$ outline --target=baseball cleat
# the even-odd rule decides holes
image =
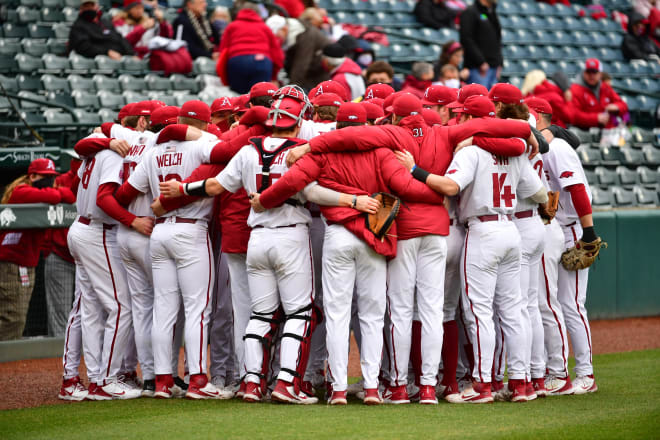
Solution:
[[[460,394],[461,402],[464,403],[472,403],[476,404],[485,403],[493,403],[493,397],[491,391],[491,383],[482,383],[474,381],[471,386],[463,390]]]
[[[438,384],[436,391],[436,396],[441,398],[445,400],[450,403],[462,403],[462,400],[460,396],[458,384],[455,382],[449,385]]]
[[[509,396],[509,401],[518,403],[527,402],[527,390],[526,385],[524,379],[509,379],[507,388],[510,393]]]
[[[437,405],[438,401],[435,394],[435,387],[428,385],[421,385],[419,395],[419,404],[426,404]]]
[[[593,374],[591,375],[581,376],[575,377],[577,378],[573,381],[574,393],[576,395],[596,392],[598,389],[594,379]]]
[[[459,393],[463,391],[465,389],[472,386],[473,380],[473,379],[468,372],[467,374],[466,374],[458,380],[458,389]]]
[[[324,387],[326,382],[325,371],[322,369],[315,371],[311,379],[311,384],[314,389],[317,390]]]
[[[104,380],[102,390],[109,395],[114,399],[124,400],[131,399],[139,398],[142,393],[142,389],[137,389],[133,386],[127,384],[123,382],[118,378]]]
[[[381,397],[377,388],[364,388],[364,396],[363,400],[365,404],[371,406],[375,405],[379,405],[383,403],[383,399]]]
[[[262,401],[263,397],[260,384],[251,382],[247,382],[245,386],[244,395],[243,393],[242,399],[247,402],[258,402]]]
[[[112,396],[111,396],[102,389],[102,387],[92,382],[88,388],[88,393],[85,400],[99,401],[106,400],[112,400]]]
[[[548,394],[546,389],[545,386],[545,382],[544,378],[540,378],[536,379],[532,379],[532,382],[533,388],[537,396],[541,398],[544,397]]]
[[[505,388],[504,384],[502,380],[493,380],[491,383],[491,390],[494,394],[498,393],[503,389]]]
[[[311,381],[303,381],[301,384],[301,392],[305,394],[310,397],[314,397],[315,395],[315,390],[313,386],[312,385]]]
[[[333,391],[329,400],[328,399],[328,404],[331,405],[347,405],[347,392],[345,391]]]
[[[384,403],[393,404],[406,404],[411,403],[409,399],[406,385],[401,385],[399,386],[390,386],[386,388],[383,394],[383,399]]]
[[[188,383],[184,382],[186,381],[177,376],[177,377],[174,378],[174,383],[179,389],[183,391],[187,391],[188,387]]]
[[[166,399],[174,397],[182,397],[185,392],[176,384],[171,375],[157,375],[155,382],[155,388],[154,397],[159,398]]]
[[[200,399],[219,399],[221,394],[219,389],[214,385],[208,381],[206,374],[197,374],[191,376],[189,385],[185,397],[188,399],[202,400]]]
[[[69,401],[80,401],[84,400],[88,395],[88,391],[80,382],[79,376],[64,380],[63,381],[58,397],[59,399]]]
[[[548,376],[545,380],[545,388],[548,396],[566,395],[570,395],[574,394],[574,387],[569,376],[564,377]]]
[[[406,388],[409,398],[410,402],[419,402],[420,398],[420,387],[418,386],[414,383],[409,383]]]
[[[526,400],[529,401],[535,400],[538,397],[535,391],[534,386],[531,381],[526,381],[525,385],[526,387]]]
[[[155,393],[156,383],[155,384],[155,379],[148,379],[143,381],[142,394],[143,397],[154,397]]]
[[[239,386],[238,391],[236,391],[235,396],[237,398],[242,399],[245,393],[246,385],[248,384],[244,381],[241,381],[240,385]]]
[[[118,376],[119,380],[132,388],[142,390],[143,385],[142,382],[138,376],[136,370],[131,372],[123,373]]]
[[[294,385],[292,383],[279,379],[278,379],[275,387],[271,394],[271,398],[273,401],[285,403],[300,404],[305,405],[318,403],[318,399],[315,397],[311,397],[302,392],[296,394]]]

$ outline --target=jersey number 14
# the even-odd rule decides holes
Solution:
[[[493,207],[501,207],[501,203],[503,200],[506,207],[513,207],[512,201],[515,200],[515,196],[510,185],[504,185],[506,178],[508,173],[492,173],[493,193]]]

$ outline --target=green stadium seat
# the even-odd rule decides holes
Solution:
[[[91,93],[96,92],[96,86],[94,82],[91,78],[84,77],[80,75],[74,74],[70,74],[67,78],[71,90],[77,90],[89,92]]]
[[[96,91],[106,91],[113,92],[117,94],[121,93],[121,87],[118,79],[110,77],[100,74],[95,74],[92,79],[96,87]],[[105,108],[110,106],[105,105],[101,103]]]
[[[181,106],[186,102],[192,100],[199,99],[196,95],[190,94],[179,94],[175,96],[176,100],[176,104],[177,106]]]
[[[44,70],[51,71],[60,73],[65,70],[69,70],[70,66],[69,59],[66,57],[58,56],[53,54],[47,53],[42,56],[42,60],[44,65]]]
[[[21,111],[20,114],[23,119],[25,119],[28,124],[34,124],[45,123],[46,121],[42,113],[37,113]]]
[[[64,17],[64,21],[67,23],[72,23],[77,19],[79,12],[78,7],[72,8],[74,7],[66,7],[61,10]]]
[[[41,6],[41,1],[39,0],[21,0],[17,3],[21,6],[24,6],[30,8],[37,8]]]
[[[96,70],[100,72],[111,74],[119,70],[121,66],[121,61],[112,59],[105,55],[96,55],[94,59],[96,66]]]
[[[590,168],[586,167],[583,168],[588,183],[590,186],[597,185],[598,183],[598,178],[594,170]]]
[[[80,5],[80,1],[76,0],[63,0],[66,7],[78,8]],[[171,3],[171,0],[170,2],[167,3]]]
[[[149,65],[148,60],[141,59],[137,59],[131,56],[127,56],[122,58],[122,64],[121,68],[122,72],[133,74],[141,74],[145,73],[149,71]]]
[[[609,165],[614,166],[618,165],[624,161],[624,157],[622,152],[619,147],[611,146],[606,146],[601,149],[602,159],[602,165]]]
[[[660,165],[660,149],[656,148],[651,145],[646,145],[641,149],[644,155],[645,161],[647,165],[656,166]]]
[[[624,188],[617,186],[612,187],[612,192],[616,206],[625,207],[632,207],[636,205],[636,199],[635,195],[632,190],[628,190]]]
[[[609,186],[615,185],[619,183],[617,174],[615,171],[602,166],[597,166],[594,171],[597,177],[598,181],[600,185]]]
[[[64,21],[65,17],[61,9],[58,9],[46,7],[41,10],[41,21],[49,23],[55,23]]]
[[[155,91],[153,92],[149,92],[148,95],[149,99],[154,100],[159,100],[165,103],[166,105],[171,106],[175,106],[176,104],[176,98],[174,95],[167,93],[167,94],[160,92]]]
[[[123,96],[122,95],[109,90],[101,90],[96,93],[99,99],[99,103],[101,107],[120,110],[119,109],[126,104]]]
[[[40,77],[22,74],[16,75],[16,80],[19,90],[33,91],[35,92],[41,90],[41,81]]]
[[[105,122],[111,122],[115,120],[117,116],[118,112],[114,111],[114,110],[102,108],[97,113],[102,123]]]
[[[51,26],[41,25],[33,23],[28,25],[28,36],[31,38],[42,38],[40,39],[54,38],[55,34]]]
[[[56,38],[60,39],[64,39],[68,41],[70,31],[70,27],[68,24],[64,23],[55,23],[52,28]]]
[[[37,71],[43,69],[43,63],[41,59],[36,57],[21,53],[20,53],[15,56],[16,62],[18,66],[18,71],[26,73],[32,73]]]
[[[74,100],[76,106],[80,108],[91,109],[95,109],[100,107],[99,98],[94,94],[90,93],[86,91],[78,90],[73,90],[71,94]]]
[[[624,166],[617,166],[615,170],[619,181],[622,185],[626,186],[630,186],[636,184],[638,176],[636,170],[631,169]]]
[[[70,92],[48,92],[46,96],[48,100],[54,103],[67,106],[73,108],[75,107],[75,102],[72,97]]]
[[[595,186],[591,187],[592,197],[592,206],[596,208],[602,208],[600,209],[610,208],[614,205],[614,201],[611,192],[606,189]]]
[[[641,207],[650,208],[660,205],[658,193],[654,190],[637,185],[633,187],[633,192],[636,198],[637,205]]]
[[[66,4],[64,0],[41,0],[41,6],[46,7],[61,9],[66,5],[64,4]]]
[[[215,61],[209,58],[205,57],[199,57],[194,60],[193,65],[193,74],[197,75],[204,74],[217,75],[216,70],[216,65]]]
[[[28,31],[27,26],[16,24],[9,22],[3,24],[2,33],[5,38],[24,38],[28,36]]]
[[[172,85],[169,79],[155,74],[149,74],[145,76],[145,80],[147,83],[147,90],[152,91],[167,91],[172,90]]]
[[[602,159],[601,151],[597,148],[593,148],[588,145],[580,145],[576,151],[583,165],[592,166],[598,165],[601,163]]]
[[[41,104],[33,102],[28,101],[20,100],[19,104],[20,108],[25,109],[30,109],[41,108]],[[44,97],[36,93],[28,91],[22,90],[18,94],[19,97],[23,97],[33,99],[39,99],[43,100]]]
[[[46,45],[49,53],[60,56],[65,56],[67,49],[67,40],[65,39],[52,38],[47,40]]]
[[[73,123],[73,117],[71,114],[55,109],[48,109],[44,112],[44,116],[47,122],[52,125],[61,126],[71,124]]]
[[[183,75],[179,74],[173,74],[170,76],[171,88],[173,90],[183,90],[188,91],[191,93],[198,93],[200,90],[199,84],[195,78],[187,77]]]
[[[133,91],[126,91],[122,92],[122,96],[124,97],[124,101],[127,103],[131,103],[135,102],[148,100],[147,91],[145,90],[141,93]]]
[[[17,93],[19,90],[18,84],[16,78],[13,76],[8,76],[0,75],[0,83],[5,90],[9,93]]]
[[[118,78],[122,91],[143,91],[147,89],[147,84],[143,77],[136,77],[129,74],[121,74]]]
[[[642,152],[638,149],[629,148],[625,148],[621,150],[623,157],[622,163],[629,166],[634,166],[641,165],[644,161],[644,156]]]
[[[638,181],[642,184],[649,185],[653,185],[657,184],[660,180],[659,178],[658,171],[650,168],[646,166],[641,166],[637,168]]]
[[[13,58],[17,54],[22,52],[21,44],[19,40],[15,38],[0,38],[0,57],[9,57]]]
[[[16,10],[17,17],[19,23],[33,23],[39,21],[40,17],[40,12],[38,9],[34,9],[24,6],[19,6]]]
[[[69,58],[70,63],[72,71],[83,72],[90,72],[96,69],[96,64],[94,59],[85,57],[76,53],[70,53]]]
[[[70,86],[67,79],[63,78],[50,74],[45,74],[41,76],[41,80],[44,90],[49,91],[59,91],[70,92]]]

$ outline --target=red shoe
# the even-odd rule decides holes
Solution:
[[[491,389],[492,393],[497,393],[501,391],[504,387],[504,384],[502,380],[496,381],[498,380],[494,380],[491,384]]]
[[[328,402],[331,405],[347,405],[347,392],[345,391],[332,391],[331,397],[330,398]]]
[[[435,394],[435,387],[428,385],[420,385],[420,391],[419,393],[420,397],[419,404],[426,404],[437,405],[438,401]]]
[[[411,403],[409,399],[406,385],[402,385],[400,386],[390,386],[386,388],[383,394],[383,400],[385,403],[396,404],[406,404]]]
[[[575,389],[573,385],[569,376],[563,377],[549,376],[545,381],[545,388],[548,396],[563,395],[570,395],[574,394]]]
[[[239,388],[234,397],[238,398],[242,398],[244,396],[246,387],[246,383],[245,381],[241,381]]]
[[[439,390],[441,390],[440,397],[450,403],[462,403],[462,400],[460,396],[458,382],[454,382],[448,385],[440,384]]]
[[[209,382],[206,374],[197,374],[190,376],[190,382],[185,397],[189,399],[193,399],[197,400],[202,399],[216,399],[220,398],[220,392],[215,385]]]
[[[491,383],[484,383],[473,381],[472,386],[465,389],[461,392],[460,396],[463,403],[492,403],[494,399],[493,398],[491,390]]]
[[[251,382],[247,382],[245,386],[245,390],[242,399],[247,402],[260,402],[263,398],[260,384]]]
[[[536,395],[540,398],[546,397],[547,393],[547,391],[545,387],[545,382],[544,378],[539,378],[537,379],[532,379],[532,385]]]
[[[302,392],[296,394],[294,385],[292,383],[279,379],[278,379],[275,387],[271,395],[271,400],[284,403],[302,404],[303,405],[314,404],[318,403],[318,399],[315,397],[311,397]]]
[[[88,388],[88,393],[85,400],[93,400],[97,401],[108,400],[112,400],[112,396],[105,392],[102,387],[97,385],[98,384],[91,382]]]
[[[526,395],[527,401],[531,401],[536,399],[538,397],[535,391],[534,386],[531,381],[526,381]]]
[[[86,399],[88,394],[88,390],[81,384],[79,376],[77,376],[63,381],[60,391],[57,397],[62,400],[73,401],[81,401]]]
[[[377,388],[364,388],[364,398],[363,400],[366,405],[380,405],[383,401],[380,396]]]
[[[155,384],[154,398],[167,399],[172,398],[174,394],[173,390],[175,386],[173,378],[171,374],[167,375],[156,375]]]
[[[508,385],[508,389],[511,393],[510,401],[515,402],[526,402],[527,400],[526,384],[524,379],[509,379]]]
[[[311,397],[315,397],[315,391],[312,385],[311,381],[303,381],[301,384],[301,392],[305,393],[307,396]]]

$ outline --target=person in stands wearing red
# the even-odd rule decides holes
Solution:
[[[0,340],[9,340],[18,339],[22,336],[25,325],[29,303],[35,282],[35,268],[38,264],[40,253],[48,229],[14,229],[3,231],[0,236]],[[8,185],[1,200],[2,204],[43,203],[54,204],[75,202],[75,196],[68,187],[53,188],[56,172],[53,161],[45,158],[32,160],[27,174],[20,177]],[[17,220],[9,207],[2,211],[3,222],[12,222]]]
[[[305,6],[302,0],[275,0],[274,3],[280,6],[285,9],[288,14],[290,18],[298,18],[302,14],[305,9]]]
[[[346,90],[350,96],[351,101],[364,95],[366,89],[360,66],[357,63],[346,56],[346,49],[338,43],[333,43],[328,45],[323,49],[322,56],[322,67],[329,72],[332,81],[340,83]],[[311,98],[313,96],[310,91]]]
[[[526,97],[533,96],[544,99],[551,105],[553,110],[552,117],[552,123],[560,126],[564,128],[572,122],[572,114],[571,107],[568,103],[571,99],[571,94],[568,89],[570,84],[566,77],[560,72],[555,72],[550,79],[546,75],[542,70],[535,69],[527,73],[521,88],[522,94]]]
[[[157,36],[168,38],[173,38],[173,28],[164,18],[163,12],[157,6],[153,11],[154,18],[146,14],[141,0],[124,0],[123,4],[124,6],[123,11],[116,15],[113,19],[113,26],[133,47],[136,54],[142,58],[150,52],[148,46],[151,39]]]
[[[275,79],[284,62],[284,54],[277,39],[271,30],[263,21],[259,14],[257,5],[248,2],[243,4],[236,17],[226,28],[221,39],[220,52],[226,51],[227,62],[226,67],[229,85],[233,91],[243,94],[248,93],[254,84]]]
[[[612,128],[618,126],[618,117],[625,117],[628,111],[628,106],[608,84],[602,81],[602,66],[599,60],[594,58],[588,58],[585,63],[585,68],[582,75],[577,82],[571,85],[570,89],[572,96],[571,106],[573,118],[572,124],[585,129],[592,127]]]

